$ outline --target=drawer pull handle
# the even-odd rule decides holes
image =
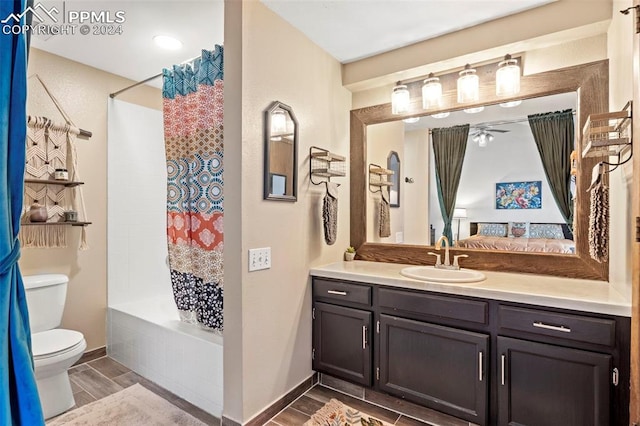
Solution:
[[[478,355],[478,361],[479,377],[479,381],[483,381],[483,352],[479,352]]]
[[[550,330],[563,332],[567,333],[571,333],[571,329],[567,327],[563,326],[558,326],[550,325],[540,322],[534,322],[533,325],[534,327],[539,328]]]
[[[346,291],[330,290],[328,290],[327,293],[329,294],[345,296],[348,294]]]
[[[506,356],[505,355],[501,355],[501,384],[504,385],[505,385],[505,360]]]

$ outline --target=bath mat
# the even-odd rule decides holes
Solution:
[[[304,426],[389,426],[393,426],[390,423],[382,421],[373,417],[368,414],[355,409],[335,399],[331,399],[330,401],[312,415],[310,420],[305,423]]]
[[[202,422],[139,384],[130,387],[104,398],[66,413],[46,423],[50,426],[56,426],[60,425],[77,426],[84,425],[88,426],[139,425],[170,426],[178,425],[199,426],[206,426]]]

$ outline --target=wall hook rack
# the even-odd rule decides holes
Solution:
[[[591,157],[617,157],[617,161],[613,162],[606,161],[602,161],[598,163],[597,175],[609,173],[615,170],[620,166],[630,161],[633,155],[632,142],[632,101],[628,101],[622,110],[613,112],[596,114],[590,114],[583,129],[583,139],[586,143],[586,146],[582,153],[582,158]],[[626,153],[628,156],[623,159]]]
[[[312,184],[317,185],[330,182],[332,177],[342,177],[346,176],[346,157],[333,153],[326,149],[314,146],[311,146],[309,151],[310,159],[310,171],[309,169],[310,180]],[[313,176],[327,179],[315,181]]]
[[[369,192],[375,193],[382,192],[383,187],[389,188],[393,184],[388,180],[388,176],[393,175],[394,172],[379,165],[372,163],[370,163],[368,167],[369,173]],[[377,189],[372,189],[372,187],[375,188]]]

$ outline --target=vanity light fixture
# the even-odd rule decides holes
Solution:
[[[507,54],[502,62],[498,63],[498,69],[496,72],[496,96],[512,96],[518,94],[520,91],[520,74],[521,70],[517,60],[512,58],[510,54]]]
[[[428,109],[440,107],[442,95],[442,86],[438,77],[435,77],[433,73],[430,73],[427,79],[424,80],[422,88],[422,97],[423,109]]]
[[[410,95],[407,86],[402,84],[399,80],[396,85],[393,89],[392,96],[392,114],[396,115],[405,113],[409,111],[410,99]]]
[[[176,50],[181,49],[183,45],[181,41],[173,37],[164,35],[157,35],[153,37],[154,43],[159,47],[163,49],[170,50]]]
[[[433,114],[430,116],[437,119],[445,118],[449,116],[450,114],[450,112],[443,112],[439,113]]]
[[[479,100],[479,78],[475,70],[467,63],[464,70],[459,73],[459,77],[457,81],[457,99],[458,103],[467,103],[474,102]]]

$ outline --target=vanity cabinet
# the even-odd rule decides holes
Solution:
[[[479,425],[599,426],[628,424],[630,318],[581,312],[419,290],[314,277],[313,282],[313,369],[318,371],[446,413]]]
[[[484,423],[486,417],[489,387],[487,378],[488,362],[489,335],[478,333],[382,314],[379,321],[379,389],[388,393],[455,416],[462,417],[475,423]]]
[[[313,370],[324,372],[364,386],[372,386],[372,352],[371,341],[372,319],[373,315],[370,309],[371,303],[371,287],[345,283],[320,280],[314,283],[313,330]]]

